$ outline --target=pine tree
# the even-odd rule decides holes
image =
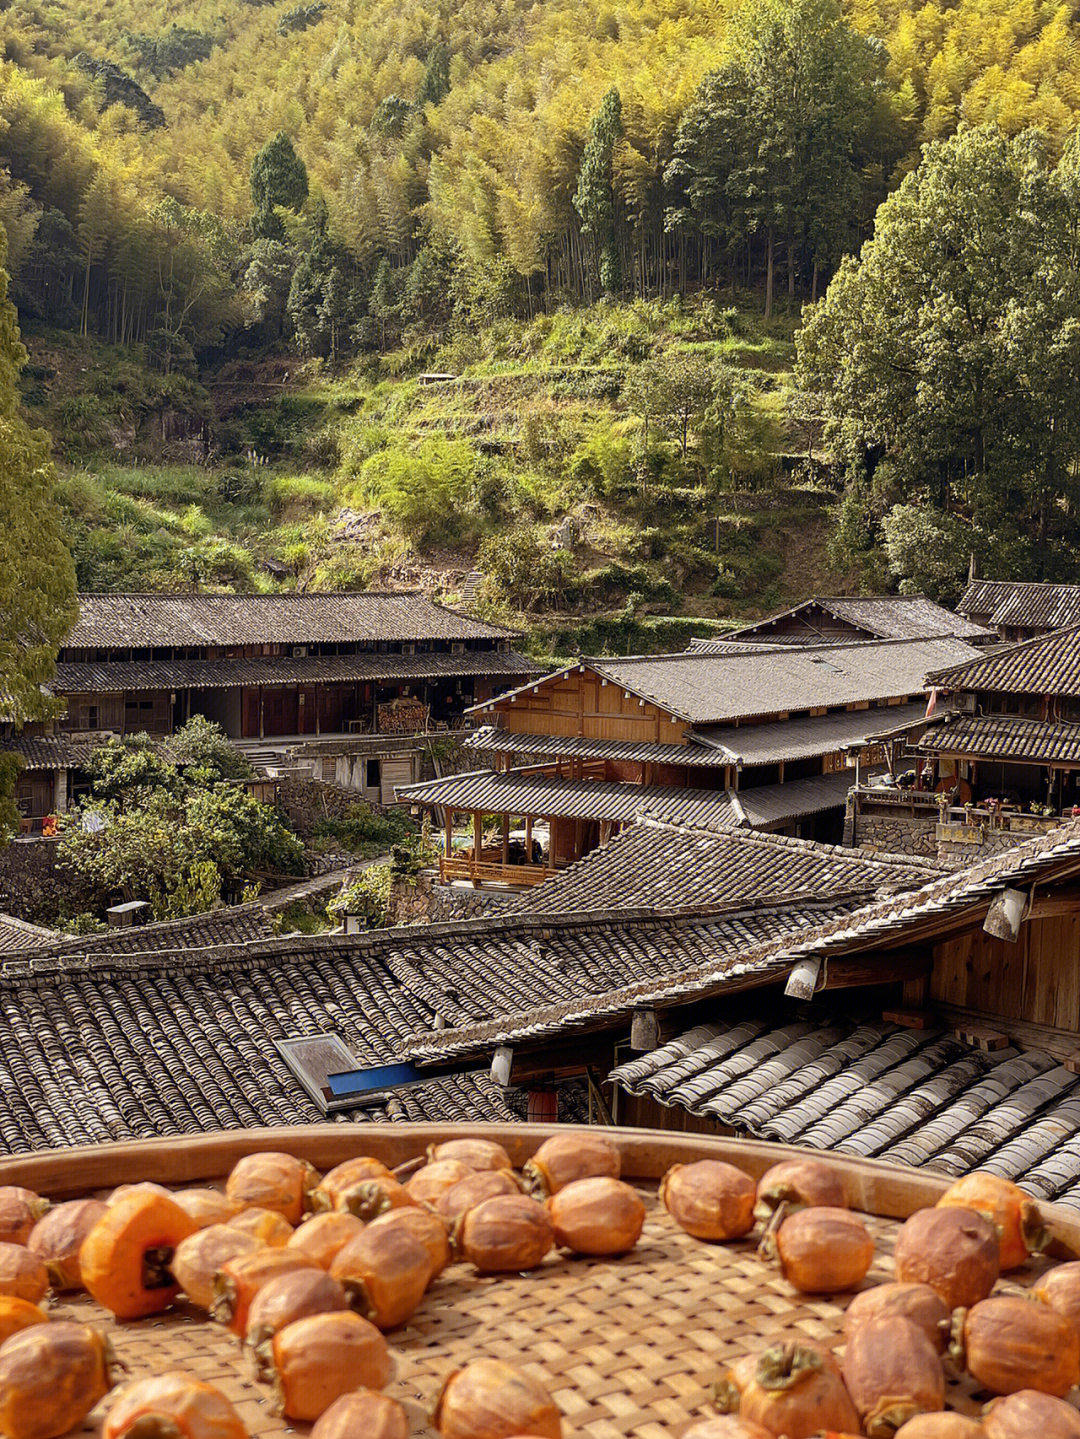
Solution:
[[[19,722],[47,716],[52,707],[40,690],[52,675],[58,645],[75,619],[75,581],[72,560],[63,541],[60,515],[54,500],[55,475],[45,433],[30,430],[17,413],[17,380],[26,356],[18,335],[16,312],[7,297],[6,239],[0,230],[0,712],[0,718]],[[0,837],[11,831],[16,821],[12,799],[16,768],[12,763],[0,764]]]

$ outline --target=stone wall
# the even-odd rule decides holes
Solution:
[[[92,895],[85,884],[67,871],[57,867],[58,843],[50,839],[14,839],[0,850],[0,911],[32,923],[53,925],[61,914],[74,914],[91,907]]]
[[[937,858],[937,821],[913,819],[904,816],[892,817],[858,815],[855,831],[855,843],[861,848],[899,854]]]
[[[280,778],[278,790],[278,804],[301,836],[309,836],[321,821],[327,818],[346,818],[350,809],[360,803],[367,804],[374,809],[380,808],[354,792],[307,776],[287,775]]]

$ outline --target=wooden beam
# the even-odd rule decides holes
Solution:
[[[826,990],[904,982],[929,974],[932,966],[932,955],[926,950],[888,952],[879,958],[860,956],[843,957],[827,960],[819,990]]]

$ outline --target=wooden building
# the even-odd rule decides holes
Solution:
[[[924,596],[885,596],[861,597],[812,597],[785,611],[726,634],[723,640],[696,639],[691,642],[691,649],[720,652],[730,641],[801,645],[833,644],[847,641],[955,637],[977,645],[995,639],[995,631],[947,609]]]
[[[1080,625],[1080,585],[996,580],[972,580],[957,605],[958,612],[973,624],[991,629],[1002,640],[1014,642],[1036,637],[1056,629]]]
[[[1080,803],[1080,625],[1049,633],[936,672],[928,678],[940,696],[930,723],[914,748],[933,766],[929,786],[950,795],[957,806],[967,804],[999,815],[1025,811],[1061,815]]]
[[[106,736],[143,732],[164,738],[197,713],[220,724],[231,738],[249,745],[341,735],[402,735],[457,723],[466,708],[543,671],[511,648],[513,633],[441,607],[420,593],[307,593],[252,595],[82,594],[76,623],[60,649],[52,690],[66,702],[66,714],[50,725],[0,724],[0,740],[21,753],[26,767],[19,781],[18,804],[31,825],[64,808],[80,750]]]
[[[760,939],[767,922],[784,923],[769,900],[713,913],[714,938],[695,964],[627,984],[580,981],[576,996],[425,1035],[418,1032],[397,1057],[432,1077],[485,1063],[509,1085],[558,1086],[590,1074],[608,1078],[606,1117],[619,1124],[743,1135],[961,1174],[980,1167],[1013,1179],[1037,1196],[1080,1207],[1080,823],[1071,822],[987,862],[813,921],[791,896],[788,930]],[[548,885],[549,925],[559,917],[555,890],[573,883],[577,917],[600,928],[614,917],[588,910],[587,861]],[[687,835],[671,835],[672,860],[692,846]],[[699,869],[710,838],[696,836]],[[741,943],[732,942],[739,924],[749,925]],[[686,915],[677,921],[690,927],[703,921]],[[843,903],[835,891],[822,902]]]
[[[493,767],[398,789],[399,799],[437,810],[445,832],[444,878],[521,884],[544,881],[545,871],[572,863],[625,825],[643,817],[713,829],[748,827],[837,841],[841,837],[845,799],[853,779],[885,763],[885,738],[910,730],[925,718],[924,677],[928,668],[973,658],[979,652],[963,640],[949,637],[800,647],[748,645],[717,653],[697,652],[618,659],[587,659],[472,708],[471,715],[484,726],[466,742]],[[451,850],[457,814],[470,815],[473,828],[472,854],[457,857]],[[485,815],[496,822],[498,838],[484,846]]]

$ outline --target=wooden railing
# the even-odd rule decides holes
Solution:
[[[552,875],[552,871],[544,866],[520,864],[503,864],[498,861],[481,860],[475,861],[468,857],[442,857],[439,862],[440,880],[445,883],[465,880],[477,885],[484,883],[497,883],[523,887],[541,884]]]
[[[1033,835],[1041,834],[1063,823],[1063,816],[1059,814],[1048,816],[1037,815],[1010,808],[990,809],[977,806],[954,806],[949,807],[944,822],[951,826],[977,827]]]

